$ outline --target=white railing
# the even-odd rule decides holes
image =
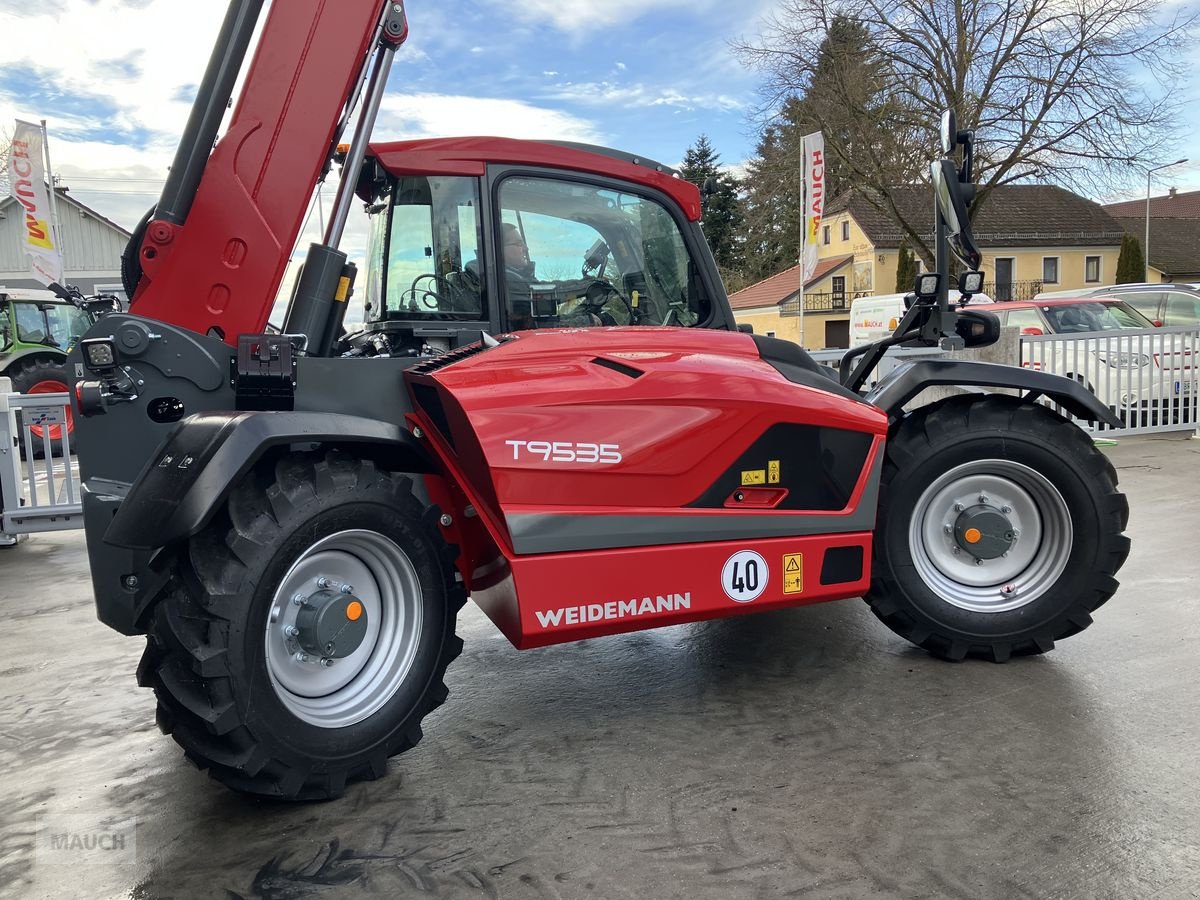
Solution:
[[[1074,379],[1091,391],[1122,420],[1126,427],[1119,429],[1100,423],[1077,421],[1081,427],[1118,436],[1196,430],[1200,411],[1200,327],[1178,327],[1063,335],[1021,335],[1020,340],[1021,366]],[[870,387],[903,361],[915,357],[938,357],[946,354],[937,348],[890,350],[868,382]],[[816,362],[836,369],[845,350],[823,350],[810,353]],[[1069,413],[1050,401],[1044,401],[1069,418]]]
[[[82,528],[83,524],[77,464],[71,454],[70,437],[67,427],[70,399],[67,393],[22,395],[10,392],[5,378],[0,380],[0,429],[0,544],[11,543],[21,534]],[[54,455],[50,434],[54,427],[61,436],[61,454]],[[18,425],[18,409],[21,413]]]
[[[1121,430],[1101,423],[1091,427],[1098,432],[1112,432],[1114,436],[1196,430],[1200,352],[1200,327],[1175,327],[1131,331],[1127,330],[1069,335],[1021,336],[1022,366],[1071,378],[1085,386],[1118,416],[1126,426]]]

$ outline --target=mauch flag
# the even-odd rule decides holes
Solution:
[[[805,191],[804,230],[801,263],[802,282],[807,282],[815,272],[818,256],[818,237],[822,220],[824,196],[824,179],[823,136],[820,131],[803,137],[804,170],[803,174]]]
[[[31,273],[43,284],[61,283],[63,276],[63,258],[52,231],[50,200],[45,182],[43,136],[40,126],[17,120],[10,151],[8,173],[12,195],[24,210],[23,234],[26,251],[30,258]]]

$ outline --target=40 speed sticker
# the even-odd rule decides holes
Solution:
[[[736,553],[727,560],[723,567],[721,577],[722,587],[727,596],[735,602],[748,603],[758,598],[765,590],[768,582],[769,570],[765,560],[759,553],[749,550],[744,550]]]

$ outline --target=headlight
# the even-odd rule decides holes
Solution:
[[[1097,359],[1111,368],[1142,368],[1150,365],[1151,358],[1148,354],[1125,353],[1109,354],[1097,353]]]

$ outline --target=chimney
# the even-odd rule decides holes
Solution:
[[[1170,199],[1174,199],[1177,194],[1177,188],[1171,187],[1168,195]]]

